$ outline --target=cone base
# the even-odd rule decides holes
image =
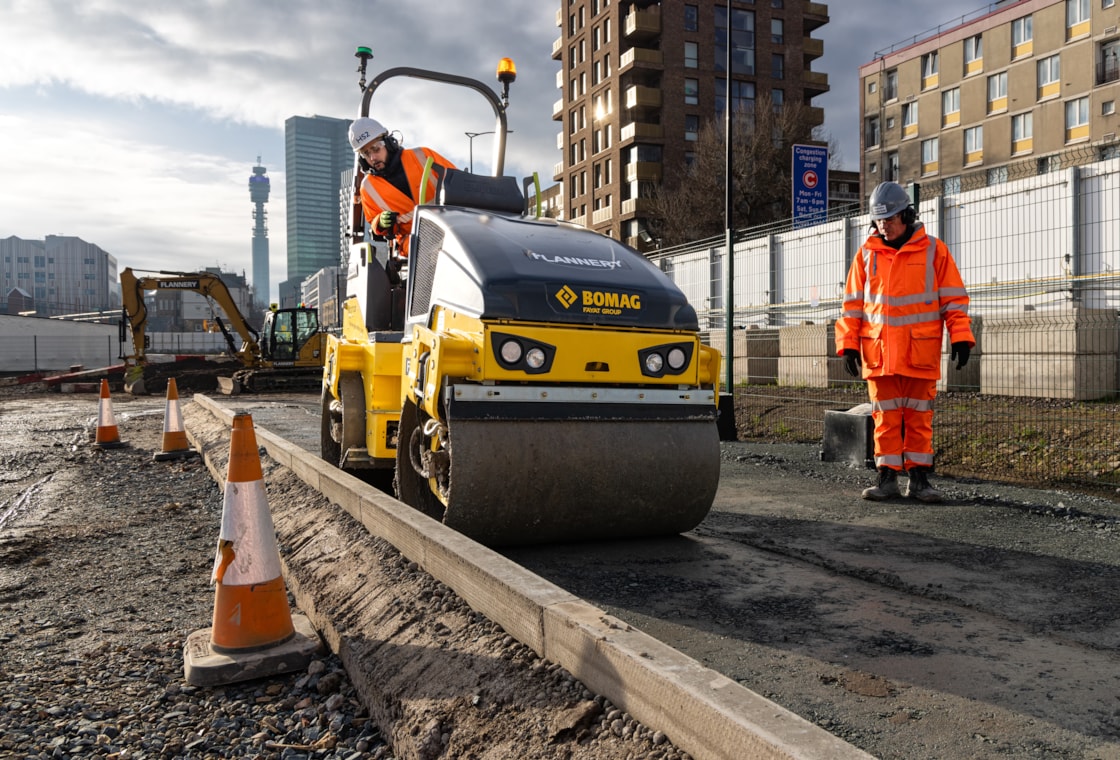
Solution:
[[[189,635],[184,645],[184,674],[187,682],[196,686],[215,686],[295,672],[305,669],[322,649],[320,638],[306,616],[292,613],[292,622],[296,632],[293,637],[272,647],[248,652],[216,652],[211,645],[211,628],[203,629]]]
[[[189,457],[199,454],[196,450],[192,448],[178,450],[164,451],[153,453],[153,461],[165,461]]]
[[[98,442],[96,441],[92,444],[100,448],[107,449],[123,448],[127,446],[128,444],[122,441],[116,440],[118,441],[108,441]]]

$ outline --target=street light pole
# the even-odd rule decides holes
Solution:
[[[489,134],[494,134],[493,130],[489,131],[479,132],[465,132],[465,134],[469,139],[469,170],[473,175],[473,139],[479,136]]]

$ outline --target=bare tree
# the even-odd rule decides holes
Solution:
[[[812,109],[801,102],[790,102],[776,108],[767,94],[755,101],[753,109],[736,111],[732,120],[732,165],[734,227],[738,228],[762,224],[788,218],[792,215],[790,182],[792,145],[815,142]],[[654,217],[649,220],[650,226],[664,245],[673,245],[717,235],[725,230],[725,182],[726,154],[723,120],[713,118],[702,127],[695,145],[692,164],[666,168],[665,179],[652,198]]]

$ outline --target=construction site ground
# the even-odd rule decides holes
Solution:
[[[884,758],[1120,758],[1120,505],[1110,499],[975,481],[936,480],[948,497],[942,505],[861,501],[857,494],[872,480],[868,471],[819,460],[817,446],[724,442],[721,482],[714,511],[698,528],[681,538],[508,550],[507,557],[874,756]],[[360,705],[361,688],[338,686],[344,704],[314,720],[317,699],[304,673],[217,695],[180,688],[182,640],[208,624],[213,598],[209,575],[221,512],[221,494],[199,462],[152,463],[162,423],[163,399],[113,397],[128,449],[104,452],[89,445],[97,415],[97,395],[72,395],[0,389],[0,433],[4,441],[0,505],[0,756],[38,756],[16,741],[43,742],[43,756],[81,757],[88,747],[116,748],[119,757],[373,757],[678,758],[684,755],[654,726],[643,726],[507,636],[382,542],[362,536],[360,528],[276,463],[266,463],[268,490],[283,553],[317,533],[362,546],[368,564],[332,568],[332,583],[350,583],[369,598],[397,600],[363,673],[344,673],[351,682],[378,684],[382,701]],[[313,447],[318,439],[317,396],[229,399],[251,411],[256,423]],[[221,697],[247,703],[238,742],[205,727],[236,712]],[[323,579],[322,569],[290,567],[307,594]],[[129,736],[174,735],[156,747],[120,749]]]

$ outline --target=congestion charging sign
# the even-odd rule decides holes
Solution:
[[[828,147],[796,144],[792,146],[792,204],[794,228],[806,227],[826,221],[828,204]]]

